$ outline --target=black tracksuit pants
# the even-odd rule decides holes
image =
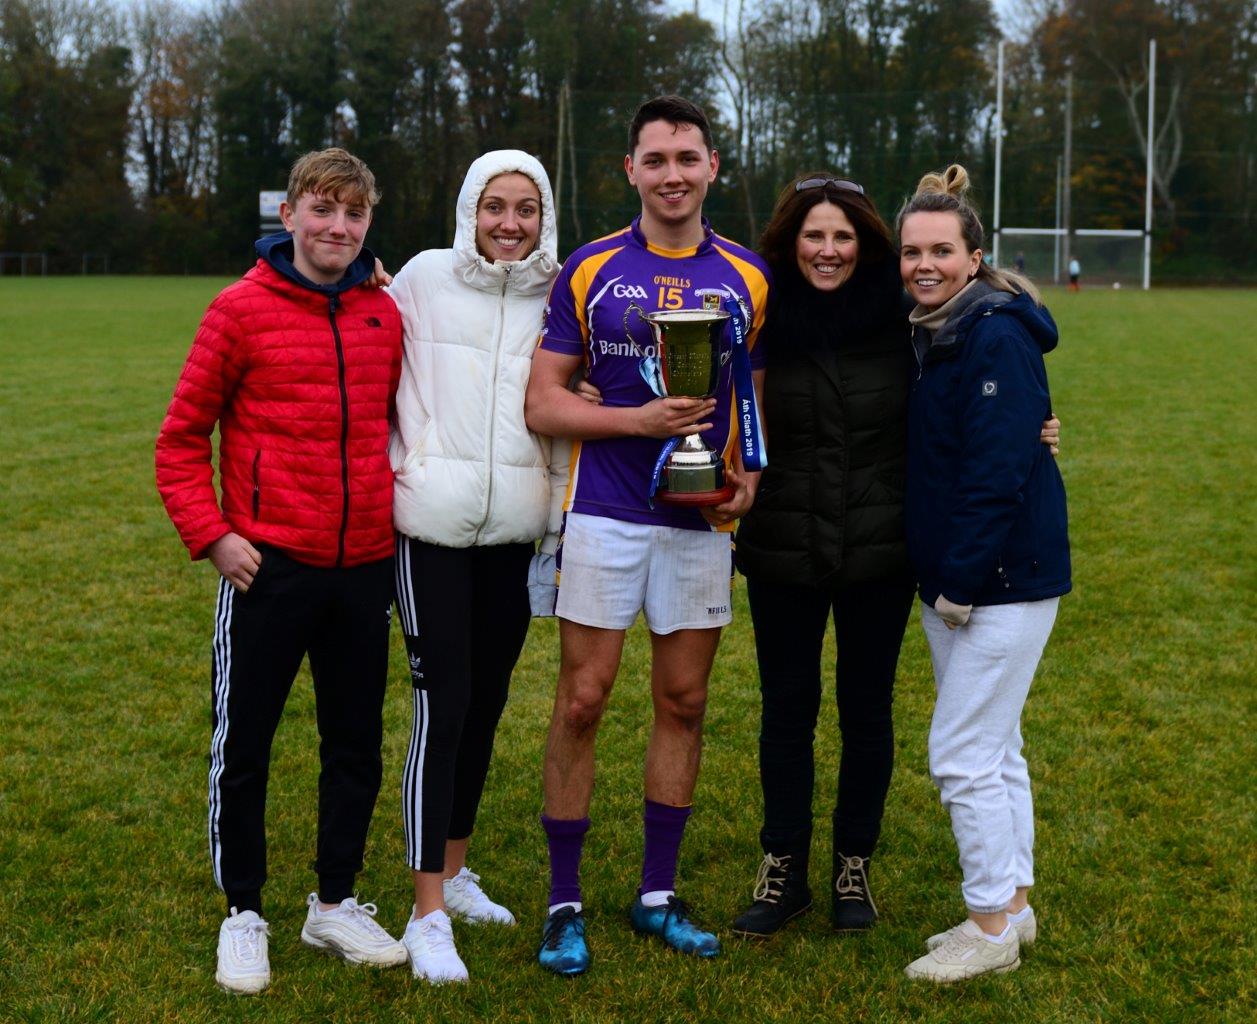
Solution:
[[[382,708],[388,667],[388,638],[392,593],[392,558],[350,568],[318,568],[299,563],[273,547],[262,546],[262,563],[247,593],[239,593],[224,579],[219,584],[212,666],[212,740],[209,780],[209,837],[214,876],[231,907],[261,911],[261,891],[266,878],[265,806],[271,746],[286,699],[304,656],[309,657],[316,701],[320,762],[316,868],[321,899],[332,904],[352,895],[354,876],[361,870],[368,828],[381,780]]]
[[[765,852],[794,854],[797,863],[806,861],[811,836],[814,775],[813,743],[821,696],[820,662],[824,635],[831,610],[836,628],[836,695],[842,744],[834,821],[834,848],[849,856],[870,856],[877,842],[893,764],[892,696],[896,665],[915,590],[912,580],[881,581],[829,589],[771,583],[748,577],[748,591],[761,683],[760,775],[765,807],[760,841]]]
[[[535,545],[528,543],[448,548],[399,535],[396,564],[397,603],[411,669],[414,698],[412,735],[402,779],[402,802],[407,862],[413,870],[442,872],[446,840],[470,837],[489,768],[496,729],[506,702],[511,674],[522,650],[531,617],[526,580]]]

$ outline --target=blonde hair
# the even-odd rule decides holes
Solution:
[[[902,205],[896,219],[896,234],[901,236],[903,223],[908,215],[920,212],[943,212],[955,214],[959,220],[962,238],[970,254],[983,248],[984,232],[975,208],[966,197],[971,184],[967,170],[959,164],[952,164],[943,171],[926,173],[920,180],[913,196]],[[1043,304],[1037,289],[1029,279],[1016,273],[991,267],[981,260],[975,276],[997,289],[1015,294],[1026,293],[1038,306]]]
[[[311,193],[325,196],[336,201],[372,208],[381,200],[373,174],[363,161],[342,148],[334,147],[319,151],[309,152],[296,161],[291,170],[287,188],[287,202],[293,206],[302,195]]]

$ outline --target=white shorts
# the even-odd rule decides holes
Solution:
[[[628,630],[643,609],[648,627],[655,634],[667,634],[681,629],[721,627],[731,622],[732,534],[635,523],[598,516],[568,512],[558,554],[560,578],[556,610],[557,617],[597,628]]]

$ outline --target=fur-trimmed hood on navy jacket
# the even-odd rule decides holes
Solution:
[[[940,594],[956,604],[991,605],[1043,599],[1067,593],[1071,587],[1065,492],[1056,462],[1039,437],[1042,422],[1050,416],[1051,402],[1043,354],[1055,348],[1059,337],[1052,316],[1025,294],[1011,295],[978,281],[936,335],[918,327],[913,338],[921,369],[910,399],[908,479],[906,511],[909,549],[919,580],[921,597],[931,607]]]

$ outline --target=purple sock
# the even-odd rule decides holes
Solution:
[[[639,896],[648,892],[674,890],[679,849],[687,820],[693,807],[676,807],[659,803],[646,799],[644,813],[644,850],[642,878]]]
[[[590,825],[590,818],[572,819],[554,819],[542,814],[540,820],[547,837],[551,878],[549,905],[581,901],[579,871],[584,837]]]

